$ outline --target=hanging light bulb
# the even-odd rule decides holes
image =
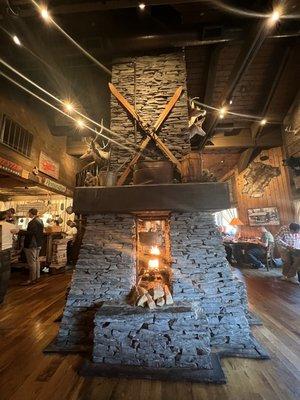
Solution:
[[[282,14],[282,10],[281,7],[276,7],[273,11],[269,18],[269,23],[272,25],[276,24],[279,21]]]
[[[222,119],[224,118],[227,112],[227,111],[226,107],[222,107],[219,111],[219,118]]]
[[[145,9],[146,5],[143,3],[139,3],[139,9],[143,11]]]
[[[78,127],[78,128],[82,129],[85,125],[84,126],[84,121],[82,119],[78,119],[77,118],[76,123]]]
[[[40,13],[43,19],[48,22],[50,19],[50,15],[47,9],[48,8],[42,7],[40,9]]]
[[[66,111],[70,113],[74,111],[74,107],[72,103],[70,101],[66,100],[64,103],[64,108],[65,106]]]
[[[266,119],[262,119],[260,122],[260,126],[261,124],[262,126],[266,125],[267,121]]]
[[[15,34],[12,38],[15,44],[19,46],[21,46],[21,43],[19,39]]]

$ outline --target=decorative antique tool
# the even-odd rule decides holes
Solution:
[[[152,129],[148,128],[134,108],[122,95],[113,84],[109,83],[109,87],[111,92],[131,117],[133,117],[143,131],[147,134],[147,138],[142,141],[139,146],[140,152],[133,157],[127,166],[125,170],[119,179],[117,185],[119,186],[124,184],[130,172],[132,167],[139,159],[142,153],[149,143],[151,139],[154,141],[157,146],[176,167],[181,174],[181,165],[179,161],[169,149],[167,145],[158,137],[156,133],[162,125],[172,110],[181,95],[183,88],[181,87],[178,88],[155,123]]]

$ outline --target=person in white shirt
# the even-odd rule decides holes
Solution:
[[[275,242],[279,249],[282,259],[284,263],[282,272],[283,276],[282,279],[299,285],[299,281],[296,274],[300,272],[300,225],[296,223],[292,223],[288,226],[283,226],[275,236]]]
[[[4,299],[8,286],[10,275],[11,250],[13,245],[13,234],[18,232],[18,228],[14,225],[6,221],[6,214],[3,213],[0,218],[0,264],[2,272],[0,278],[0,305],[4,300]]]
[[[9,222],[8,223],[5,219],[1,219],[3,220],[0,220],[1,242],[1,250],[8,250],[12,248],[13,244],[13,235],[18,232],[19,229],[13,224]]]

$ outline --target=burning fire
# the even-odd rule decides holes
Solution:
[[[157,269],[159,266],[159,260],[157,259],[151,259],[148,261],[148,265],[149,269]]]
[[[156,256],[160,255],[160,248],[159,250],[158,246],[152,246],[150,252],[150,254],[154,255],[158,255]]]

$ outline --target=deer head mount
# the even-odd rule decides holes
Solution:
[[[101,122],[101,129],[96,135],[94,138],[90,137],[88,138],[84,138],[85,142],[87,145],[87,149],[85,153],[80,157],[80,159],[94,162],[97,164],[102,164],[104,159],[105,160],[109,160],[111,150],[105,150],[108,146],[108,141],[106,144],[102,141],[101,146],[98,142],[100,138],[100,136],[103,130],[103,119]]]

